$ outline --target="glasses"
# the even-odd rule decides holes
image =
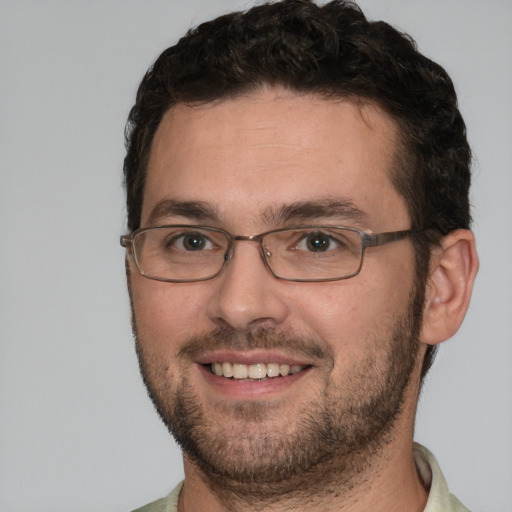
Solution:
[[[188,282],[208,280],[218,275],[234,254],[234,241],[251,241],[259,244],[261,257],[266,266],[276,278],[292,281],[305,282],[334,281],[353,277],[360,272],[366,248],[379,246],[401,240],[417,233],[409,230],[372,234],[354,228],[341,226],[315,225],[276,229],[257,235],[247,236],[233,235],[226,231],[212,227],[187,225],[169,225],[163,226],[142,228],[121,237],[120,242],[123,247],[130,249],[139,272],[146,278],[169,282]]]

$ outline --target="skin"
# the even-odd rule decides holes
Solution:
[[[396,325],[407,316],[415,283],[413,247],[409,239],[367,251],[361,274],[348,280],[319,283],[296,283],[275,279],[262,262],[257,243],[237,242],[234,256],[218,277],[204,282],[172,284],[142,278],[129,257],[130,288],[139,355],[148,386],[168,404],[173,404],[175,390],[186,384],[207,423],[205,433],[213,439],[229,436],[219,454],[227,468],[234,453],[242,466],[253,464],[270,434],[284,439],[298,433],[301,414],[323,399],[347,406],[364,401],[384,380]],[[142,226],[182,223],[210,225],[241,235],[253,235],[288,224],[307,223],[301,218],[279,222],[268,213],[298,201],[349,201],[362,215],[334,214],[306,219],[311,223],[341,224],[377,232],[409,229],[410,221],[405,201],[394,189],[389,178],[394,160],[395,123],[373,104],[362,107],[347,101],[326,101],[313,96],[301,96],[279,89],[267,89],[238,99],[194,107],[179,104],[164,116],[152,145],[142,211]],[[233,503],[239,508],[246,492],[245,510],[423,510],[427,495],[416,473],[412,453],[413,428],[419,385],[419,370],[426,345],[420,342],[399,410],[391,425],[358,457],[345,453],[337,466],[331,461],[319,465],[316,486],[312,477],[301,481],[301,495],[291,492],[277,500],[279,485],[262,485],[260,495],[249,496],[249,485],[230,488],[225,478],[219,488],[192,456],[184,455],[185,485],[178,504],[181,512],[230,510]],[[426,313],[420,338],[435,344],[457,327],[440,318],[454,296],[460,297],[457,321],[462,321],[470,292],[447,285],[452,282],[443,248],[433,258],[435,266],[427,288]],[[308,371],[284,382],[234,384],[207,374],[202,364],[214,360],[253,362],[284,360],[309,365]],[[251,349],[246,339],[263,329],[313,341],[327,356],[318,358],[289,344]],[[466,233],[446,244],[461,267],[458,283],[475,276],[476,260],[472,238]],[[215,215],[160,210],[156,206],[167,200],[208,203]],[[238,338],[225,346],[201,351],[201,336],[225,330]],[[193,352],[184,351],[193,336],[199,339]]]

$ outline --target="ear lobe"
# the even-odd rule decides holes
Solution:
[[[422,326],[420,339],[424,344],[434,345],[442,342],[454,335],[459,328],[468,309],[474,281],[478,270],[478,259],[473,232],[467,230],[459,230],[452,232],[441,240],[440,247],[436,248],[432,255],[429,276],[426,287]]]

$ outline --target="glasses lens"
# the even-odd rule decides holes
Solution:
[[[211,229],[183,226],[173,226],[169,227],[158,227],[142,231],[134,237],[134,249],[136,261],[141,273],[148,277],[174,281],[185,281],[206,279],[217,274],[223,266],[229,245],[229,241],[225,233]]]
[[[362,256],[362,242],[360,233],[356,230],[342,228],[313,227],[305,228],[284,230],[271,233],[265,236],[263,242],[264,252],[270,267],[277,277],[295,280],[331,280],[349,277],[357,273],[360,268]]]

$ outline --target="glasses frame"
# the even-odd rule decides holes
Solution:
[[[300,225],[274,229],[255,235],[233,235],[225,230],[209,226],[182,224],[142,227],[129,234],[120,236],[120,246],[130,250],[139,273],[146,278],[158,281],[180,283],[206,281],[214,278],[221,273],[229,260],[234,256],[234,241],[250,241],[258,243],[260,248],[260,254],[265,265],[274,277],[278,279],[295,282],[322,282],[337,281],[351,278],[359,274],[362,267],[366,248],[386,245],[421,233],[421,231],[405,230],[377,233],[369,233],[356,228],[340,225]],[[334,229],[346,230],[357,233],[361,239],[361,253],[359,266],[354,272],[346,276],[329,278],[286,278],[275,273],[270,264],[263,245],[264,237],[271,234],[285,231],[305,229]],[[193,228],[224,234],[228,240],[228,246],[224,256],[224,261],[221,267],[215,274],[205,277],[194,279],[174,279],[164,278],[147,274],[140,267],[134,245],[134,241],[137,236],[145,232],[170,228]]]

